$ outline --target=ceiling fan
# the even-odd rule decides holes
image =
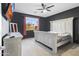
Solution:
[[[37,9],[37,10],[41,10],[41,13],[48,11],[52,11],[48,9],[54,7],[54,5],[48,6],[48,7],[43,3],[41,3],[42,8],[41,9]]]

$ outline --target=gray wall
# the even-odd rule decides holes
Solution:
[[[79,17],[79,7],[77,7],[72,9],[71,9],[60,13],[55,15],[53,15],[49,17],[46,17],[50,20],[55,20],[62,19],[70,17]]]
[[[50,24],[48,19],[44,18],[40,18],[40,31],[49,31],[50,29]]]

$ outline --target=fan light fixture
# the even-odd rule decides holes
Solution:
[[[41,10],[41,13],[46,13],[44,12],[52,11],[48,9],[54,7],[54,5],[48,6],[48,7],[43,3],[41,3],[42,8],[41,9],[37,9],[37,10]]]
[[[47,12],[46,8],[44,11],[43,9],[43,13]]]

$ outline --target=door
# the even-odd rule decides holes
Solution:
[[[79,43],[79,17],[77,18],[75,18],[73,22],[73,32],[74,38],[74,42]]]

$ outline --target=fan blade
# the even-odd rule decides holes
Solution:
[[[43,2],[41,5],[44,6]]]
[[[52,10],[48,10],[46,11],[50,11]]]
[[[49,8],[54,7],[54,5],[50,5],[52,6],[46,7]]]
[[[44,10],[42,9],[36,9],[39,10]]]
[[[42,4],[43,9],[45,9],[45,6],[42,2],[41,6]]]

